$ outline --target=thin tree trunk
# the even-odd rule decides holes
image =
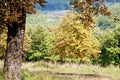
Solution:
[[[24,38],[25,26],[25,17],[22,23],[19,23],[15,22],[9,25],[9,24],[7,25],[8,29],[7,40],[7,48],[5,57],[4,66],[4,80],[21,80],[21,74],[20,76],[21,72],[21,69],[20,71],[22,62],[23,45]]]

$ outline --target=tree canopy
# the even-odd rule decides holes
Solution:
[[[55,35],[54,46],[55,46],[52,51],[51,54],[58,55],[60,56],[60,58],[68,57],[69,58],[80,58],[94,56],[95,58],[99,52],[99,43],[92,35],[91,29],[85,28],[85,27],[79,19],[76,18],[81,16],[81,15],[75,12],[71,12],[73,11],[69,12],[68,12],[66,16],[62,18],[61,22],[57,26],[52,28],[53,31]]]
[[[77,17],[81,20],[83,20],[81,21],[85,24],[84,25],[89,27],[93,26],[94,21],[93,16],[98,16],[100,14],[106,16],[110,15],[111,13],[105,5],[104,0],[71,0],[70,4],[74,6],[72,7],[78,12],[82,14],[82,17]]]
[[[26,17],[25,14],[28,13],[35,13],[35,4],[38,3],[39,3],[42,7],[45,2],[46,4],[46,1],[44,0],[15,0],[17,1],[11,0],[10,1],[4,0],[0,0],[0,28],[5,27],[6,24],[11,24],[9,23],[14,22],[21,23],[23,19],[22,18],[23,16]]]
[[[5,26],[7,22],[8,23],[15,22],[21,23],[23,19],[22,20],[23,15],[24,17],[26,13],[35,13],[35,4],[38,3],[39,3],[42,7],[45,2],[46,4],[46,1],[44,0],[21,0],[13,1],[15,0],[8,1],[4,0],[0,0],[0,15],[1,13],[0,18],[0,28]],[[87,25],[91,26],[91,23],[94,23],[94,21],[92,17],[95,15],[101,14],[104,15],[110,15],[110,13],[107,8],[104,4],[104,0],[69,0],[71,1],[70,4],[75,6],[73,7],[78,10],[76,11],[80,10],[78,11],[83,14],[83,17],[79,17],[79,19],[83,19],[82,20],[85,25]],[[24,11],[24,15],[23,13]]]

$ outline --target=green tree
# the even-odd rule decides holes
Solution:
[[[118,25],[114,28],[116,29],[110,30],[108,30],[104,32],[104,33],[100,35],[102,37],[100,38],[101,44],[101,52],[99,56],[99,63],[104,66],[111,65],[109,64],[119,65],[120,63],[120,25]]]
[[[53,37],[52,33],[48,31],[48,29],[41,26],[39,26],[37,27],[30,32],[30,36],[32,41],[31,42],[30,49],[27,51],[26,52],[24,55],[27,61],[28,60],[38,60],[43,59],[46,55],[47,57],[50,48],[52,48],[53,44],[52,46]]]
[[[120,13],[119,6],[120,4],[118,3],[119,4],[115,4],[113,5],[108,7],[111,11],[112,15],[111,17],[101,16],[97,17],[96,19],[96,23],[95,27],[96,26],[93,30],[94,30],[94,37],[95,35],[97,39],[100,40],[101,44],[101,52],[99,56],[98,61],[101,65],[106,66],[110,64],[114,64],[118,65],[119,63],[119,52],[118,54],[119,50],[119,46],[118,48],[119,41],[120,39],[116,37],[115,39],[115,36],[118,36],[118,31],[117,32],[116,34],[115,31],[116,30],[119,30],[119,21],[120,15],[117,13]],[[116,26],[117,24],[117,28]]]

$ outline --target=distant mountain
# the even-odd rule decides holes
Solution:
[[[43,11],[46,10],[68,10],[70,8],[69,1],[71,0],[46,0],[48,3],[45,4],[44,7],[40,8],[40,7],[37,3],[36,8],[36,9],[43,10]]]
[[[106,0],[106,2],[114,2],[112,3],[120,2],[120,0]]]
[[[120,0],[106,0],[106,5],[109,6],[110,6],[116,3],[120,3]]]
[[[46,11],[44,10],[49,10],[52,11],[50,10],[57,11],[62,10],[66,10],[70,9],[70,5],[69,4],[70,0],[46,0],[48,3],[45,4],[44,7],[41,8],[37,3],[36,5],[36,9],[39,10]],[[120,0],[105,0],[107,5],[109,5],[120,2]]]

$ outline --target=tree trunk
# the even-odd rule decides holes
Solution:
[[[13,22],[12,24],[8,24],[7,26],[8,30],[7,39],[7,45],[5,58],[4,65],[4,80],[21,80],[21,74],[20,76],[21,72],[21,68],[20,70],[22,62],[23,45],[24,38],[25,26],[25,17],[22,23]]]

